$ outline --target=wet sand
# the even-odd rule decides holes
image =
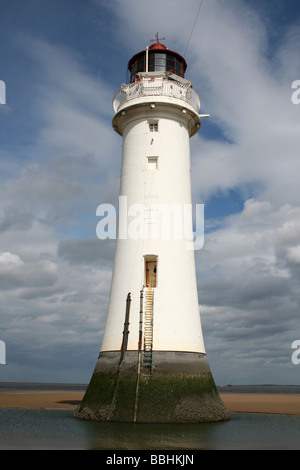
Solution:
[[[219,393],[228,411],[235,412],[261,413],[282,414],[300,415],[300,394],[279,394],[257,393]]]
[[[15,408],[38,409],[75,409],[82,399],[84,395],[85,391],[33,391],[28,390],[24,391],[0,391],[0,408]]]
[[[300,415],[300,394],[280,394],[258,393],[219,393],[222,399],[229,412],[261,413],[282,414]],[[82,399],[84,395],[85,391],[13,391],[0,391],[0,408],[16,408],[39,409],[75,409]]]

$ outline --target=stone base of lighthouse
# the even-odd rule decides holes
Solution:
[[[205,354],[189,352],[153,351],[151,372],[144,364],[139,370],[138,363],[138,351],[126,351],[122,360],[120,351],[100,352],[94,372],[83,399],[75,414],[76,418],[87,420],[123,422],[166,423],[192,423],[226,421],[230,416],[219,395],[214,382],[207,359]]]

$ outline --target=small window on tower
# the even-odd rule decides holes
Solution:
[[[147,157],[148,159],[148,169],[151,170],[157,170],[158,168],[158,157],[156,156],[150,156],[152,157]]]
[[[158,132],[158,120],[154,121],[149,121],[149,126],[150,132]]]

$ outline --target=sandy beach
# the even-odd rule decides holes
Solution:
[[[31,390],[21,391],[17,391],[0,391],[0,408],[16,408],[39,409],[75,409],[78,403],[82,400],[85,391],[29,391]]]
[[[280,394],[258,393],[219,393],[222,399],[229,412],[263,413],[280,414],[300,415],[300,394]],[[16,408],[39,409],[75,409],[78,403],[83,399],[84,391],[16,391],[0,391],[0,408]]]
[[[300,415],[300,394],[280,394],[258,393],[219,393],[225,405],[230,412],[264,413]]]

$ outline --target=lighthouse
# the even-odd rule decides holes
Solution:
[[[131,58],[128,64],[128,83],[122,85],[113,100],[114,116],[112,122],[113,129],[123,138],[118,217],[114,263],[106,325],[100,352],[93,374],[83,399],[75,414],[78,418],[90,420],[124,422],[191,423],[229,420],[229,415],[217,391],[205,351],[200,319],[194,255],[190,167],[190,138],[198,132],[201,124],[200,99],[185,76],[187,65],[185,59],[177,53],[166,48],[157,35],[156,42]]]

